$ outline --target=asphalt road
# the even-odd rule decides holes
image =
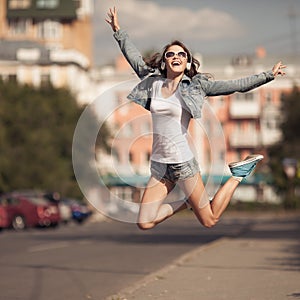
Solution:
[[[145,276],[167,265],[179,256],[200,246],[222,237],[235,236],[247,230],[248,226],[252,223],[251,219],[243,218],[225,217],[214,229],[205,229],[197,222],[192,214],[187,212],[166,221],[150,231],[141,231],[133,224],[122,223],[109,220],[95,223],[91,222],[81,225],[71,224],[63,225],[55,229],[31,229],[24,232],[16,232],[8,230],[0,232],[0,300],[64,300],[103,299],[131,285]]]

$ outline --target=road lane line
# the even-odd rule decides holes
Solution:
[[[31,253],[34,252],[38,252],[52,250],[61,248],[65,248],[70,246],[70,243],[68,242],[57,242],[53,243],[49,243],[36,246],[29,247],[27,251]]]

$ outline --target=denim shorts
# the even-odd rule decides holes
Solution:
[[[173,183],[175,183],[179,180],[183,180],[192,177],[197,174],[200,170],[198,163],[195,158],[192,159],[186,162],[180,163],[174,163],[170,164],[162,163],[151,160],[151,175],[158,180],[167,180]]]

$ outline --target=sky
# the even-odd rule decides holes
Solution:
[[[126,30],[135,44],[141,52],[152,50],[160,51],[166,44],[175,39],[181,40],[195,53],[199,53],[203,55],[226,55],[231,56],[243,54],[252,55],[257,47],[264,47],[269,54],[285,54],[292,53],[300,56],[300,0],[172,0],[95,0],[95,10],[93,20],[94,61],[96,65],[103,65],[110,64],[120,52],[117,44],[112,35],[112,30],[105,20],[109,7],[117,6],[118,11],[120,27]]]

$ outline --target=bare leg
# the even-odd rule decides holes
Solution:
[[[149,181],[145,191],[142,199],[141,204],[139,215],[138,226],[142,229],[148,229],[152,228],[159,223],[163,221],[174,214],[180,210],[185,209],[187,204],[182,200],[176,201],[171,203],[163,204],[162,203],[170,191],[174,188],[174,184],[163,180],[159,181],[152,176]]]
[[[195,214],[199,221],[206,227],[211,227],[215,225],[227,207],[231,199],[233,194],[239,183],[240,182],[232,178],[231,178],[219,189],[211,203],[210,202],[201,177],[198,172],[195,176],[179,182],[180,186],[187,196]],[[186,207],[184,200],[175,201],[171,203],[163,204],[162,203],[170,191],[174,188],[174,184],[164,180],[159,181],[152,176],[149,181],[143,197],[139,214],[138,226],[142,229],[150,229],[179,211],[185,209]]]
[[[208,198],[202,179],[199,173],[192,177],[180,182],[181,187],[189,199],[189,202],[192,207],[195,214],[199,221],[206,227],[211,227],[215,225],[227,207],[233,195],[233,194],[239,183],[240,182],[232,178],[231,178],[219,189],[211,203]]]
[[[212,202],[211,203],[211,208],[214,215],[217,219],[219,219],[227,207],[236,189],[240,182],[238,180],[231,178],[229,178],[225,184],[220,188],[214,197]]]

